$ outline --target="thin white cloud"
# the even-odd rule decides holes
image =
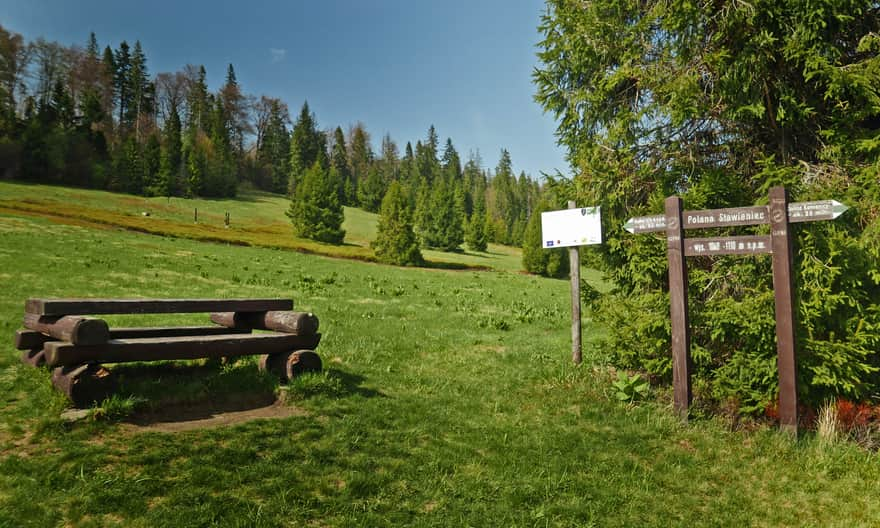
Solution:
[[[271,48],[269,50],[271,57],[271,63],[277,63],[281,62],[286,58],[287,49]]]

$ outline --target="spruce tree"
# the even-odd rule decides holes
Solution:
[[[602,298],[594,319],[611,330],[601,347],[616,366],[642,370],[659,379],[668,378],[670,369],[666,258],[655,238],[629,235],[622,227],[628,217],[662,213],[664,197],[677,194],[691,210],[716,209],[766,203],[768,187],[786,185],[794,202],[835,198],[853,208],[832,222],[813,222],[791,231],[799,256],[793,264],[798,299],[798,392],[816,403],[835,397],[864,398],[877,392],[878,346],[880,342],[880,216],[876,205],[880,192],[878,28],[880,19],[877,1],[769,2],[718,2],[710,8],[690,8],[683,2],[549,1],[541,24],[540,65],[534,72],[538,102],[558,120],[557,136],[573,165],[579,202],[602,206],[605,243],[595,249],[596,262],[617,287]],[[773,337],[773,293],[769,258],[722,257],[692,261],[690,310],[700,322],[693,326],[695,373],[712,408],[729,404],[761,413],[777,397],[776,346]]]
[[[377,236],[372,245],[377,257],[380,262],[398,265],[420,265],[424,262],[419,247],[419,243],[413,227],[413,212],[401,184],[395,181],[389,186],[388,191],[383,199],[377,229]]]
[[[244,140],[246,132],[254,132],[248,121],[248,111],[246,99],[238,84],[233,65],[228,63],[226,80],[218,95],[223,104],[225,123],[230,139],[232,157],[236,167],[240,163],[244,154]]]
[[[405,148],[403,157],[400,162],[400,180],[413,192],[418,186],[419,182],[419,177],[413,149],[411,143],[407,141]],[[415,206],[414,199],[411,205]]]
[[[340,202],[346,205],[350,205],[346,199],[353,191],[354,187],[351,181],[351,173],[348,163],[348,156],[345,138],[341,127],[337,126],[334,132],[334,138],[330,162],[331,166],[336,170],[339,177],[339,185],[338,194]]]
[[[188,134],[193,134],[197,129],[203,131],[207,130],[211,106],[210,107],[209,96],[206,79],[206,71],[204,66],[199,66],[198,70],[190,80],[189,87],[187,94],[187,112],[186,127]]]
[[[440,176],[441,169],[437,154],[438,138],[433,125],[431,125],[428,132],[428,136],[425,143],[417,142],[415,149],[415,159],[418,172],[421,180],[431,186]]]
[[[237,185],[237,169],[234,159],[231,133],[228,127],[228,121],[222,97],[218,96],[214,100],[214,106],[211,115],[211,129],[210,140],[212,148],[209,152],[206,191],[208,196],[218,196],[228,197],[236,195]]]
[[[422,198],[422,208],[419,229],[419,234],[425,246],[446,251],[456,251],[463,241],[464,237],[462,222],[463,211],[461,201],[456,199],[456,195],[454,182],[449,181],[445,178],[439,178],[428,191],[428,186],[423,186],[426,198]]]
[[[444,176],[455,181],[462,179],[462,170],[460,158],[452,143],[452,139],[448,137],[444,150],[442,158],[442,165],[441,165]]]
[[[385,183],[378,167],[374,164],[369,167],[367,177],[358,187],[358,202],[363,209],[369,212],[378,212],[385,192]]]
[[[113,73],[114,93],[116,97],[119,118],[118,122],[120,126],[127,126],[131,123],[128,118],[131,104],[130,74],[131,68],[131,58],[129,45],[126,41],[122,41],[113,55]]]
[[[278,99],[263,97],[260,102],[268,109],[265,128],[263,131],[261,140],[258,145],[257,158],[260,167],[266,174],[263,184],[269,190],[276,193],[283,193],[287,188],[289,173],[288,167],[290,156],[290,137],[285,123],[290,122],[286,105]]]
[[[400,165],[399,154],[397,145],[393,140],[389,134],[384,134],[381,147],[381,156],[379,160],[380,170],[383,182],[387,187],[392,181],[400,180]]]
[[[504,244],[514,244],[514,225],[519,215],[518,201],[516,195],[516,180],[513,172],[510,154],[506,149],[502,149],[500,158],[494,176],[490,182],[490,186],[493,192],[494,200],[489,209],[495,226],[494,233],[494,242]]]
[[[303,105],[291,133],[288,192],[293,197],[296,193],[296,187],[310,169],[325,148],[325,141],[322,134],[318,129],[314,114],[310,111],[307,100]]]
[[[522,248],[522,265],[527,272],[545,276],[559,278],[565,276],[569,270],[569,260],[566,250],[562,248],[543,249],[541,213],[550,210],[549,204],[545,201],[541,201],[529,219],[525,230]]]
[[[369,136],[363,124],[358,122],[352,129],[350,135],[349,160],[350,165],[351,183],[347,188],[347,194],[346,199],[348,205],[364,205],[359,203],[359,187],[365,183],[369,175],[369,169],[372,164],[373,154],[371,149]]]
[[[154,88],[149,80],[149,76],[146,63],[146,58],[139,40],[135,44],[130,56],[129,66],[126,78],[124,82],[129,99],[125,115],[126,126],[135,128],[136,138],[140,141],[141,132],[140,125],[141,115],[152,115],[154,100]]]
[[[302,179],[296,187],[296,191],[287,214],[293,224],[295,234],[301,237],[333,244],[342,244],[346,232],[342,229],[344,214],[343,206],[338,202],[337,185],[338,175],[334,169],[326,169],[321,160],[316,160],[309,169],[302,174]]]
[[[488,240],[485,198],[483,194],[478,194],[475,200],[473,209],[467,227],[465,237],[465,241],[468,247],[475,251],[486,251],[488,244]]]
[[[178,178],[180,172],[182,157],[181,132],[181,122],[177,108],[171,108],[169,115],[166,120],[163,135],[158,184],[155,194],[159,196],[171,196],[180,192]]]
[[[143,161],[142,165],[143,175],[143,189],[142,193],[148,196],[157,196],[161,195],[163,185],[160,174],[161,158],[161,142],[158,132],[154,131],[147,138],[142,148],[142,153]]]

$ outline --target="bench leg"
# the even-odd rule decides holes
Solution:
[[[261,371],[268,372],[277,376],[282,383],[286,383],[297,376],[305,372],[319,372],[322,368],[322,363],[320,357],[312,350],[298,350],[292,352],[264,355],[260,356],[259,361],[259,366]]]
[[[22,363],[35,367],[41,367],[45,366],[46,361],[44,352],[42,348],[39,349],[23,350],[21,354],[21,359]]]
[[[54,368],[52,375],[52,381],[57,390],[65,394],[77,408],[82,408],[101,401],[117,390],[117,378],[107,369],[96,363],[88,363],[86,364]]]

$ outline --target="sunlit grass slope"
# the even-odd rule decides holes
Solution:
[[[400,268],[257,247],[244,247],[55,223],[42,218],[0,212],[0,336],[0,474],[0,527],[313,526],[544,526],[877,526],[880,522],[880,463],[875,455],[844,445],[824,445],[807,437],[796,442],[771,431],[731,432],[718,423],[699,420],[681,424],[664,403],[629,405],[613,401],[609,390],[612,373],[595,365],[596,348],[588,339],[585,365],[577,369],[569,363],[568,283],[511,273]],[[19,365],[11,337],[20,322],[24,299],[35,296],[172,297],[287,297],[321,317],[323,373],[302,378],[285,391],[296,412],[288,418],[177,433],[142,432],[129,424],[107,419],[66,424],[58,417],[66,403],[52,390],[48,372]],[[102,412],[130,412],[132,407],[172,411],[227,402],[247,409],[282,390],[258,372],[252,359],[228,365],[114,367],[123,378],[121,392]],[[204,324],[206,315],[144,317],[154,324]],[[583,332],[589,337],[599,331],[587,321]],[[112,324],[136,324],[132,318],[114,318]]]
[[[161,235],[245,245],[286,249],[346,258],[375,260],[370,245],[376,234],[377,215],[346,206],[344,228],[346,232],[345,244],[340,246],[323,244],[293,236],[291,225],[285,215],[290,201],[282,196],[256,191],[247,191],[233,199],[147,198],[101,191],[53,186],[0,182],[0,210],[50,217],[59,222],[77,225],[104,225]],[[521,269],[521,254],[519,249],[492,245],[487,252],[453,252],[425,251],[426,260],[436,265],[471,267],[517,271]],[[230,216],[230,226],[224,225],[227,212]]]

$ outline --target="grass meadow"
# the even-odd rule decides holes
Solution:
[[[554,526],[875,526],[880,524],[880,464],[876,455],[847,444],[824,444],[807,435],[796,441],[765,428],[733,431],[721,420],[699,419],[684,425],[672,416],[667,393],[637,405],[615,402],[609,385],[614,376],[590,338],[603,331],[584,320],[585,363],[577,368],[570,363],[568,283],[515,273],[516,250],[498,248],[485,255],[445,255],[449,262],[484,258],[494,270],[398,268],[289,250],[284,234],[274,244],[207,242],[174,229],[192,228],[192,201],[148,218],[168,220],[164,237],[117,228],[123,224],[73,217],[73,211],[141,221],[144,199],[84,191],[4,184],[0,186],[0,336],[0,497],[0,527],[361,526],[549,527]],[[122,390],[73,424],[61,418],[68,404],[52,387],[48,371],[22,366],[11,343],[27,297],[89,297],[290,297],[298,310],[314,311],[321,320],[323,372],[302,377],[285,388],[258,372],[252,357],[224,365],[197,362],[117,366]],[[245,226],[284,224],[282,200],[266,195],[235,201],[199,201],[200,215],[222,221],[225,210]],[[154,421],[258,409],[278,399],[282,417],[170,432],[150,427]],[[112,324],[205,324],[206,314],[107,318]],[[349,228],[349,248],[364,248],[371,235],[364,222]]]
[[[292,236],[290,223],[285,214],[289,207],[289,200],[282,196],[256,191],[243,192],[237,199],[216,199],[150,198],[85,189],[76,189],[46,185],[0,182],[0,211],[53,218],[64,223],[94,227],[115,227],[152,234],[249,246],[265,247],[369,261],[375,260],[369,244],[374,239],[378,215],[346,206],[343,228],[347,231],[344,244],[337,247]],[[424,255],[429,265],[435,267],[493,269],[516,271],[521,269],[520,255],[517,249],[491,244],[486,252],[465,251],[454,253],[426,250]],[[224,225],[227,212],[231,218],[229,226]]]

